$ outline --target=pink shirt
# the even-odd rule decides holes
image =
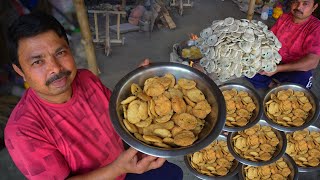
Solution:
[[[283,14],[277,21],[271,29],[276,36],[282,44],[282,47],[279,52],[282,57],[282,63],[288,63],[296,61],[309,54],[315,54],[320,56],[320,20],[313,16],[311,16],[307,21],[300,24],[297,24],[292,21],[292,14]]]
[[[114,161],[124,149],[122,141],[115,131],[111,123],[109,116],[109,101],[111,93],[101,82],[97,77],[87,70],[78,70],[76,77],[72,84],[73,94],[71,99],[67,102],[63,104],[53,104],[40,99],[32,89],[28,89],[13,111],[5,129],[5,140],[6,146],[13,160],[22,173],[29,179],[64,179],[69,176],[85,173],[107,165]],[[117,179],[124,179],[124,175]]]

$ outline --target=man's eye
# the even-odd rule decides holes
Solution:
[[[42,63],[42,60],[37,60],[33,62],[32,65],[37,65]]]
[[[60,51],[55,55],[60,56],[61,56],[65,54],[67,52],[63,51]]]

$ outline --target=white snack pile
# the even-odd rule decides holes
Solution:
[[[195,42],[195,44],[200,50],[204,57],[200,61],[200,65],[209,73],[216,73],[220,81],[227,81],[233,76],[239,77],[244,76],[251,78],[258,72],[261,70],[268,72],[275,72],[277,65],[282,59],[278,52],[282,45],[273,32],[269,31],[267,26],[260,21],[252,20],[251,22],[246,19],[239,20],[229,17],[223,20],[215,20],[210,27],[203,29],[200,33],[200,37]]]

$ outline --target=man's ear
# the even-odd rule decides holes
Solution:
[[[317,9],[319,3],[316,3],[314,6],[313,12],[314,11]]]
[[[25,76],[23,72],[17,65],[13,64],[12,65],[12,66],[16,73],[18,73],[22,78],[23,76],[24,81],[26,81]]]

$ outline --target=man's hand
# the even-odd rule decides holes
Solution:
[[[144,59],[142,63],[140,63],[139,67],[146,66],[150,64],[150,59],[146,58],[147,59]]]
[[[268,77],[272,76],[278,72],[276,71],[272,72],[260,71],[259,74],[267,76],[270,76]]]
[[[119,157],[114,161],[110,164],[108,165],[92,171],[88,173],[82,174],[68,178],[68,179],[73,180],[89,180],[93,179],[98,180],[113,180],[122,175],[128,173],[132,173],[141,174],[152,169],[155,169],[160,167],[164,164],[165,160],[166,159],[151,156],[141,153],[136,150],[132,148],[129,148],[129,149],[121,153]]]
[[[162,166],[166,160],[162,158],[159,158],[143,154],[134,149],[130,147],[129,149],[125,151],[112,163],[112,164],[117,167],[115,168],[121,171],[120,173],[123,174],[128,173],[132,173],[141,174],[152,169],[154,169],[158,168]]]

